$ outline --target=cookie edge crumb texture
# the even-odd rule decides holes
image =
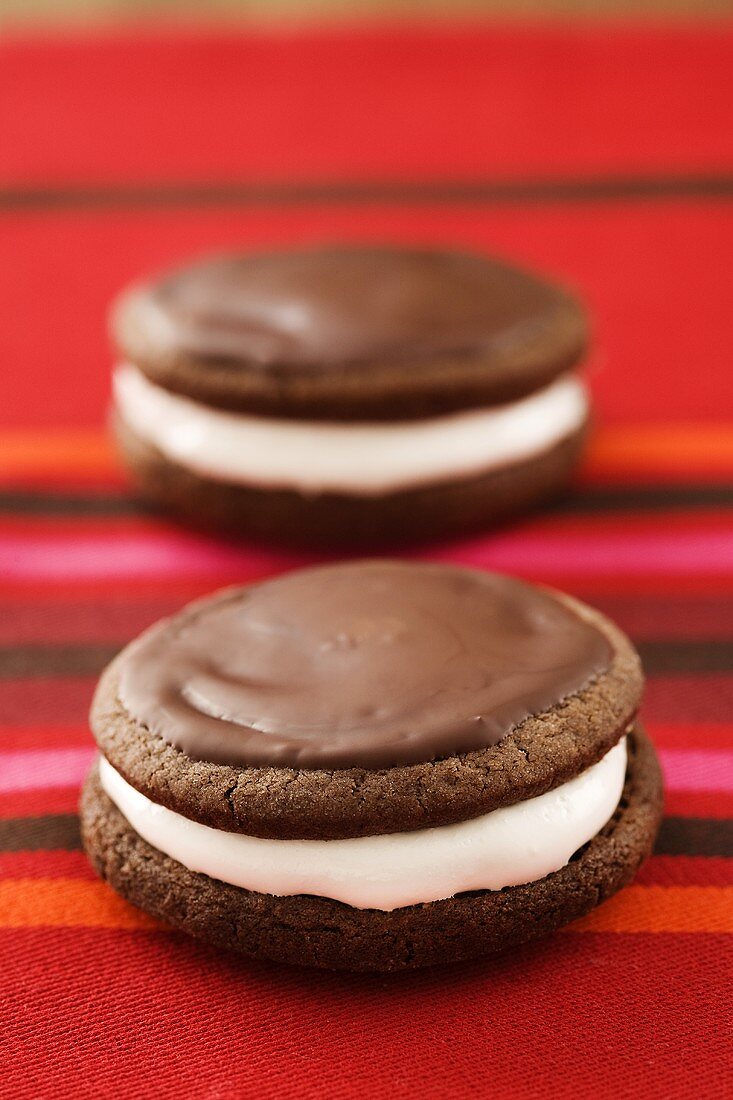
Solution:
[[[626,781],[617,811],[608,824],[561,869],[534,883],[493,892],[480,891],[389,912],[356,909],[328,899],[309,896],[277,897],[247,891],[192,872],[147,844],[136,834],[102,789],[95,765],[83,789],[80,811],[83,843],[96,872],[122,896],[151,915],[206,942],[256,958],[320,968],[388,972],[459,961],[494,954],[547,934],[587,913],[628,883],[652,850],[662,815],[662,777],[654,748],[638,726],[629,737],[630,753]]]

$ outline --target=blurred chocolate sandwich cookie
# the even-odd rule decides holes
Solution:
[[[573,371],[586,347],[586,321],[582,308],[569,292],[525,272],[479,255],[420,248],[335,247],[294,252],[218,256],[128,290],[113,309],[113,332],[119,359],[114,375],[115,424],[122,451],[145,496],[203,526],[308,545],[364,544],[439,536],[476,529],[528,508],[558,491],[567,481],[579,454],[588,416],[587,391]]]

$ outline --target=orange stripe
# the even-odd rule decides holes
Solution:
[[[691,479],[714,475],[733,475],[733,424],[691,424],[669,425],[642,424],[601,427],[592,438],[584,468],[585,477],[591,480],[622,477],[632,474],[638,477],[671,474]],[[0,478],[6,482],[44,476],[59,480],[66,476],[84,477],[119,476],[119,467],[112,442],[103,430],[69,430],[48,431],[10,431],[0,434]]]
[[[0,479],[7,483],[42,477],[61,482],[64,478],[119,477],[120,468],[112,442],[102,430],[70,430],[49,432],[18,431],[0,433]]]
[[[165,930],[164,925],[129,905],[102,882],[60,878],[8,879],[0,883],[0,928],[53,926],[66,927],[98,927],[129,930]],[[733,887],[698,887],[630,886],[596,910],[568,927],[567,932],[676,932],[733,933]]]
[[[146,914],[132,907],[103,882],[59,878],[55,879],[36,878],[0,881],[0,927],[8,928],[54,926],[76,926],[131,930],[161,930],[164,926]]]
[[[710,424],[648,425],[623,425],[601,428],[592,438],[583,469],[584,476],[589,480],[616,479],[631,475],[637,478],[674,475],[690,481],[708,476],[733,476],[733,424]]]
[[[570,932],[684,932],[733,933],[733,887],[673,887],[632,885],[569,927]]]

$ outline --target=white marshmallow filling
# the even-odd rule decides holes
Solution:
[[[293,489],[308,494],[332,492],[369,497],[422,485],[479,475],[540,455],[580,429],[588,415],[588,397],[581,380],[568,374],[521,400],[498,406],[469,410],[435,418],[380,423],[312,421],[270,418],[223,411],[172,393],[148,380],[136,366],[122,363],[113,374],[114,401],[122,421],[141,439],[156,448],[165,458],[200,475],[229,483],[269,488]]]
[[[102,787],[135,832],[152,846],[191,870],[241,888],[275,896],[314,895],[336,900],[356,908],[389,911],[402,907],[445,899],[466,891],[491,890],[534,882],[565,866],[573,855],[608,823],[618,806],[625,781],[627,754],[625,737],[595,764],[571,780],[540,796],[455,824],[400,833],[335,840],[278,840],[222,831],[200,824],[156,803],[132,787],[103,757],[99,765]]]

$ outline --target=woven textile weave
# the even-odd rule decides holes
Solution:
[[[110,35],[0,42],[0,872],[0,1096],[10,1098],[349,1097],[720,1097],[731,1094],[733,939],[733,323],[730,266],[733,249],[733,29],[441,27],[291,33]],[[568,930],[498,960],[385,979],[304,972],[233,959],[158,926],[95,879],[80,850],[75,810],[80,782],[93,754],[85,718],[96,675],[116,649],[155,619],[218,585],[275,574],[306,559],[189,534],[136,505],[104,434],[110,360],[103,319],[109,298],[130,278],[195,253],[238,242],[245,248],[332,239],[439,241],[498,252],[570,282],[584,295],[595,317],[596,337],[590,370],[598,411],[597,434],[573,495],[560,505],[493,535],[414,551],[414,555],[512,571],[569,590],[614,617],[640,646],[649,678],[643,716],[661,752],[667,787],[666,818],[655,854],[632,887]]]

